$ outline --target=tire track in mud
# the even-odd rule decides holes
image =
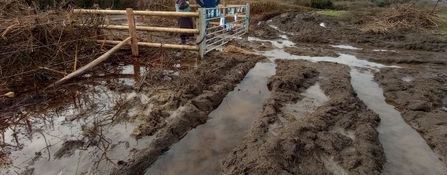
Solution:
[[[378,133],[375,128],[379,125],[380,117],[372,111],[359,99],[350,83],[350,70],[348,66],[335,63],[314,63],[298,60],[277,60],[277,74],[269,79],[269,86],[272,91],[271,99],[264,101],[263,112],[242,142],[238,145],[230,155],[223,160],[221,174],[330,174],[335,173],[364,174],[380,174],[386,159],[382,146],[378,138]],[[279,114],[284,114],[283,108],[286,104],[295,103],[303,98],[299,94],[317,82],[317,80],[324,92],[330,99],[307,117],[296,120],[290,120],[286,127],[279,128],[277,137],[269,133],[269,129],[272,124],[280,122]]]
[[[420,67],[414,69],[410,68],[400,69],[384,69],[380,72],[374,73],[374,80],[378,82],[383,89],[384,95],[401,113],[403,119],[413,128],[420,133],[434,152],[438,154],[444,165],[444,175],[447,168],[447,109],[445,108],[447,104],[447,74],[443,66],[432,66]]]
[[[446,174],[438,155],[434,153],[424,139],[420,135],[420,134],[404,121],[400,113],[392,106],[387,104],[382,90],[377,83],[373,81],[374,75],[368,70],[353,69],[351,72],[352,81],[352,85],[357,93],[359,98],[372,110],[381,116],[381,123],[377,129],[379,133],[379,137],[380,141],[383,145],[387,160],[382,174],[394,174],[417,175],[421,174],[430,175],[439,175]]]
[[[179,114],[173,118],[173,120],[160,129],[155,136],[155,138],[147,148],[142,150],[132,159],[124,161],[119,161],[119,165],[115,167],[111,174],[114,175],[121,175],[130,174],[128,175],[144,174],[146,169],[150,167],[163,153],[169,150],[171,145],[177,142],[185,136],[188,132],[190,130],[206,122],[208,118],[208,114],[212,112],[222,101],[226,94],[234,88],[236,84],[240,82],[248,71],[260,60],[266,57],[261,56],[237,54],[232,54],[230,58],[226,58],[221,56],[217,56],[212,59],[220,58],[229,59],[227,61],[234,59],[240,61],[220,74],[210,74],[210,76],[202,76],[206,79],[201,80],[201,83],[198,83],[199,88],[189,82],[190,86],[186,87],[185,91],[180,91],[180,97],[185,98],[183,108]],[[208,73],[209,69],[208,67],[205,71],[196,70],[196,75],[204,75]],[[198,90],[199,96],[194,97],[188,96],[188,92],[194,92]],[[212,76],[221,76],[218,81],[212,80]],[[212,67],[220,68],[220,65],[208,65]],[[215,82],[210,85],[208,81]],[[219,64],[218,60],[213,63]],[[187,94],[187,97],[182,96]]]

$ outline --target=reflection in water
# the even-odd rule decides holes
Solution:
[[[329,101],[329,97],[327,97],[321,89],[319,83],[316,83],[316,84],[310,87],[304,92],[300,95],[302,95],[305,97],[303,99],[294,104],[286,104],[282,109],[282,111],[293,115],[297,119],[307,116],[315,111],[318,107],[322,105],[326,102]]]
[[[134,106],[134,103],[142,102],[149,97],[133,92],[124,92],[116,91],[118,86],[134,86],[133,82],[138,82],[143,71],[139,65],[129,65],[117,69],[119,75],[115,76],[101,75],[99,79],[92,73],[89,78],[101,81],[88,81],[64,90],[68,99],[53,99],[49,102],[38,106],[24,109],[20,112],[22,117],[7,125],[3,125],[4,130],[1,136],[3,141],[1,148],[3,152],[10,152],[10,157],[13,166],[5,167],[0,170],[0,174],[14,174],[22,172],[26,169],[31,169],[35,175],[60,174],[79,174],[89,172],[99,174],[107,174],[110,170],[111,166],[122,160],[130,157],[135,150],[143,148],[151,142],[151,136],[138,141],[130,137],[131,133],[140,123],[139,121],[128,121],[129,116],[135,115],[141,106]],[[77,144],[63,144],[67,142]],[[124,112],[120,109],[128,109]]]
[[[447,111],[447,97],[445,97],[442,101],[442,108]]]
[[[270,42],[274,45],[280,49],[276,49],[268,51],[259,51],[257,52],[261,54],[271,58],[272,61],[276,59],[295,59],[306,60],[314,62],[326,61],[329,62],[334,62],[351,66],[367,68],[376,69],[386,67],[393,67],[398,68],[398,66],[387,66],[380,64],[363,60],[357,59],[354,55],[344,54],[338,54],[341,56],[337,57],[320,57],[300,56],[294,55],[284,51],[283,48],[287,46],[292,46],[295,44],[287,39],[279,41],[274,41],[264,40],[257,38],[253,37],[249,37],[249,41],[264,41]]]
[[[361,72],[355,69],[351,71],[351,82],[353,87],[358,94],[358,97],[371,109],[380,115],[381,121],[380,126],[377,128],[379,133],[379,138],[384,148],[387,160],[383,173],[384,174],[420,175],[421,174],[427,175],[431,174],[436,175],[446,174],[442,164],[438,157],[430,148],[422,137],[402,119],[399,112],[395,110],[393,106],[387,104],[383,95],[383,90],[379,87],[377,83],[373,82],[373,75],[369,72]]]
[[[361,50],[361,48],[354,47],[349,45],[331,45],[332,47],[344,49],[359,50]]]
[[[413,81],[414,79],[414,77],[410,76],[406,76],[402,78],[402,81],[409,82]]]
[[[268,77],[275,74],[275,65],[272,63],[257,63],[255,67],[251,69],[240,84],[232,92],[228,93],[219,107],[210,114],[211,118],[204,124],[191,131],[180,141],[171,147],[171,149],[162,156],[147,170],[146,174],[149,175],[161,174],[166,175],[172,174],[173,175],[182,174],[186,175],[207,174],[218,174],[220,167],[220,160],[229,154],[237,143],[241,141],[257,117],[261,114],[262,108],[262,102],[270,96],[270,93],[266,86]]]
[[[401,118],[400,113],[394,109],[394,107],[387,104],[383,95],[383,91],[376,83],[372,81],[373,75],[370,73],[362,73],[355,69],[351,71],[351,81],[352,85],[358,94],[359,98],[364,101],[367,106],[375,112],[379,114],[381,118],[381,125],[377,128],[380,134],[379,138],[384,148],[387,160],[383,174],[412,174],[416,175],[421,174],[446,174],[438,157],[429,147],[423,138]],[[271,60],[280,59],[301,59],[316,62],[323,61],[334,62],[347,65],[351,67],[358,67],[376,70],[385,67],[399,67],[395,66],[388,66],[364,60],[358,60],[354,55],[342,54],[337,58],[329,57],[320,57],[298,56],[288,53],[283,50],[284,45],[277,45],[278,49],[270,51],[258,52],[271,57]],[[260,41],[264,41],[256,38],[251,38],[251,40]],[[405,78],[404,81],[410,81],[411,79]],[[274,44],[279,41],[269,41]],[[447,105],[442,108],[447,110]],[[447,100],[443,103],[446,104]],[[285,42],[291,42],[287,40]]]

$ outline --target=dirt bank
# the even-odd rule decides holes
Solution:
[[[121,160],[119,164],[111,174],[144,174],[144,171],[161,155],[168,150],[170,146],[178,141],[186,135],[188,131],[197,126],[206,122],[208,115],[220,104],[227,93],[232,90],[235,86],[256,63],[265,57],[259,56],[238,54],[234,53],[228,54],[217,53],[209,57],[200,64],[207,69],[197,69],[188,74],[180,75],[179,80],[172,84],[178,85],[179,90],[171,103],[176,103],[181,104],[183,109],[175,116],[171,119],[166,121],[166,127],[160,127],[153,142],[146,148],[142,150],[133,158],[129,160]],[[154,133],[151,127],[140,127],[141,133],[149,135]],[[147,119],[161,117],[158,115],[149,115]],[[147,130],[152,132],[145,132]]]
[[[376,129],[380,121],[378,115],[367,109],[366,105],[356,97],[356,93],[350,85],[349,67],[334,63],[312,63],[305,61],[292,61],[278,60],[277,74],[269,79],[269,86],[272,92],[271,98],[264,102],[263,113],[257,120],[245,138],[223,162],[221,174],[331,174],[335,173],[364,174],[380,174],[385,162],[385,157]],[[299,93],[304,91],[317,82],[318,82],[325,94],[329,97],[329,101],[316,108],[314,112],[303,117],[298,117],[284,110],[284,106],[295,103],[303,98]],[[272,127],[279,124],[276,131],[272,133]],[[280,117],[284,116],[285,120]]]
[[[385,97],[400,111],[404,120],[419,132],[425,138],[427,142],[437,154],[439,154],[445,165],[447,166],[447,110],[447,73],[444,66],[430,66],[424,67],[420,66],[416,68],[384,69],[375,74],[375,79],[383,88]]]

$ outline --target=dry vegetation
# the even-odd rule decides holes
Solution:
[[[444,22],[433,13],[431,9],[418,5],[414,4],[396,4],[380,12],[375,15],[368,17],[372,19],[361,29],[364,31],[376,33],[385,33],[394,30],[421,29],[426,28],[432,28],[437,27]]]
[[[93,39],[100,37],[92,27],[76,27],[72,24],[76,22],[95,25],[101,24],[101,19],[95,17],[91,18],[77,18],[71,14],[69,9],[58,8],[42,11],[35,6],[28,6],[25,1],[0,1],[0,79],[3,83],[0,86],[0,93],[3,94],[15,88],[27,86],[34,86],[35,88],[47,84],[60,77],[87,63],[96,57],[101,52],[98,48],[96,43]]]

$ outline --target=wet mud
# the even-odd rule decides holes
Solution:
[[[177,143],[176,143],[164,154],[147,170],[145,174],[150,175],[154,175],[161,174],[166,175],[170,174],[174,175],[179,174],[218,174],[220,171],[220,160],[226,157],[232,150],[243,138],[248,130],[262,111],[262,101],[270,97],[270,92],[267,87],[267,83],[268,77],[275,74],[275,64],[271,63],[257,63],[255,67],[249,71],[240,84],[227,94],[219,107],[209,114],[209,120],[204,124],[188,132],[186,136]]]
[[[385,161],[385,155],[381,144],[378,138],[378,133],[375,128],[379,125],[380,119],[377,114],[367,108],[365,104],[358,98],[350,83],[349,67],[335,63],[312,63],[307,61],[287,60],[277,60],[277,74],[269,79],[269,86],[272,92],[271,98],[264,102],[263,111],[242,142],[223,160],[221,174],[337,174],[344,172],[351,174],[380,174]],[[300,94],[317,82],[329,100],[304,117],[296,118],[285,117],[287,122],[279,117],[289,115],[283,107],[297,102],[303,99]],[[276,129],[276,134],[269,133],[269,128],[276,123],[288,123]]]
[[[252,31],[249,35],[265,39],[277,39],[278,34],[274,32],[275,29],[271,28],[272,25],[278,28],[283,34],[287,34],[294,43],[329,44],[353,43],[367,47],[371,47],[387,49],[418,50],[421,51],[446,52],[447,50],[447,40],[441,36],[435,35],[429,32],[423,33],[419,31],[407,31],[395,32],[379,35],[363,32],[359,28],[359,26],[355,24],[351,24],[347,21],[338,21],[333,18],[319,15],[314,12],[295,12],[287,12],[270,18],[264,21],[258,21],[252,23]],[[324,22],[324,26],[320,25]]]
[[[382,90],[376,82],[374,82],[374,74],[369,70],[353,69],[351,72],[352,84],[359,97],[368,107],[379,115],[381,119],[381,123],[377,129],[379,133],[379,139],[383,146],[387,159],[384,170],[382,174],[433,174],[447,174],[442,163],[437,154],[431,150],[429,146],[419,133],[404,121],[400,112],[393,106],[387,103]],[[404,77],[404,81],[407,80],[408,77]]]
[[[148,168],[164,153],[169,150],[171,145],[177,142],[184,137],[192,129],[202,124],[207,122],[209,114],[220,105],[227,93],[233,90],[236,84],[242,80],[245,75],[251,68],[255,66],[256,62],[265,58],[261,56],[237,54],[226,55],[217,54],[202,62],[202,66],[207,66],[207,69],[197,69],[188,74],[184,77],[180,76],[177,84],[181,89],[176,96],[180,100],[177,100],[183,108],[179,113],[168,121],[165,127],[161,128],[154,136],[154,140],[144,149],[140,151],[134,158],[126,160],[121,160],[122,164],[115,167],[111,174],[144,174],[144,171]],[[140,127],[139,130],[147,130]],[[170,101],[175,102],[176,100]]]
[[[409,31],[377,35],[362,32],[355,26],[310,12],[291,12],[271,14],[251,21],[249,36],[233,42],[221,52],[210,52],[205,60],[194,62],[195,53],[189,52],[147,50],[139,62],[130,58],[111,60],[63,87],[42,93],[40,85],[18,85],[7,87],[19,93],[16,98],[0,97],[0,110],[2,114],[0,164],[0,173],[39,174],[265,174],[446,174],[447,158],[447,77],[445,52],[447,43],[442,37],[430,36]],[[176,43],[178,38],[153,32],[153,40]],[[158,19],[150,18],[149,22],[163,26],[175,26],[175,20],[156,23]],[[116,57],[131,54],[129,49]],[[125,18],[117,17],[117,22],[125,23]],[[140,40],[145,40],[145,33],[139,33]],[[119,39],[123,36],[112,35],[108,37]],[[147,19],[138,19],[139,25]]]
[[[423,136],[435,153],[439,154],[440,158],[444,163],[444,166],[447,167],[447,132],[446,128],[447,124],[447,112],[445,108],[447,93],[447,73],[444,67],[439,67],[433,66],[425,67],[420,67],[416,68],[394,69],[385,69],[380,72],[375,73],[374,78],[384,90],[384,96],[401,112],[403,119]]]

